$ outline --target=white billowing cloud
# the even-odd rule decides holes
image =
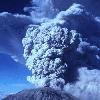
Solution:
[[[28,77],[28,80],[32,82],[34,84],[41,85],[40,82],[41,80],[42,82],[42,86],[46,85],[49,86],[51,85],[54,86],[53,84],[57,87],[56,85],[58,84],[58,88],[63,87],[64,83],[64,79],[60,78],[60,75],[66,72],[67,68],[67,64],[64,58],[64,57],[68,55],[65,52],[66,48],[70,47],[69,46],[69,45],[73,47],[69,50],[76,49],[71,45],[77,45],[77,43],[79,40],[78,36],[79,34],[72,30],[73,31],[68,31],[68,29],[66,28],[62,28],[56,24],[52,23],[46,23],[41,26],[37,27],[38,26],[34,26],[28,30],[27,31],[26,36],[23,40],[24,52],[24,56],[26,60],[26,67],[27,65],[29,69],[32,70],[32,77]],[[34,31],[34,27],[36,28]],[[54,81],[56,83],[53,83]],[[52,83],[51,81],[52,79]]]
[[[70,8],[65,11],[61,11],[55,18],[55,22],[61,24],[71,30],[71,29],[75,30],[83,35],[84,38],[88,38],[87,42],[89,42],[95,45],[95,44],[100,47],[99,43],[100,43],[99,39],[100,35],[99,32],[100,34],[100,24],[99,17],[96,17],[96,18],[92,15],[86,11],[85,7],[79,4],[75,4],[75,2]]]
[[[31,14],[31,17],[23,15],[18,15],[20,14],[15,15],[5,12],[0,14],[0,53],[5,53],[11,55],[11,57],[17,61],[22,61],[23,48],[24,46],[24,57],[26,61],[26,65],[32,73],[32,76],[27,76],[27,80],[32,83],[37,87],[48,86],[52,87],[56,89],[65,89],[65,91],[72,93],[79,98],[84,97],[83,99],[87,100],[91,98],[91,100],[99,100],[100,95],[99,89],[100,91],[100,87],[98,84],[100,83],[99,74],[100,72],[97,70],[88,70],[91,69],[99,69],[100,65],[100,21],[99,17],[95,17],[93,16],[85,10],[84,6],[83,6],[79,4],[75,4],[76,2],[68,9],[65,11],[62,10],[68,8],[68,6],[64,7],[66,8],[59,8],[64,6],[59,3],[61,3],[62,2],[66,4],[66,2],[69,2],[69,7],[74,0],[68,0],[62,1],[54,0],[56,1],[50,0],[33,0],[33,3],[34,7],[26,8],[25,9],[25,10],[29,10]],[[40,24],[41,22],[41,25],[29,25],[33,23],[32,21],[38,22]],[[28,26],[27,32],[26,33],[26,37],[25,35],[26,27]],[[76,83],[71,84],[69,83],[74,81],[75,82],[76,80]],[[56,6],[58,2],[61,6]],[[87,3],[91,4],[91,0]],[[81,3],[86,4],[81,0]],[[23,47],[22,47],[22,43],[23,43]]]
[[[26,33],[26,35],[22,42],[23,42],[24,52],[24,57],[26,61],[26,65],[32,73],[32,76],[27,77],[28,81],[36,85],[37,87],[48,86],[52,87],[56,89],[65,89],[67,92],[74,93],[74,95],[80,98],[80,97],[84,97],[83,100],[88,100],[89,97],[93,98],[90,100],[94,100],[99,98],[99,91],[94,89],[100,88],[100,87],[96,85],[99,83],[100,79],[95,77],[99,77],[99,71],[97,70],[88,70],[91,69],[99,69],[100,65],[100,44],[99,40],[100,38],[98,33],[100,32],[99,26],[100,24],[98,20],[94,17],[89,14],[84,8],[84,7],[78,4],[73,4],[68,10],[60,12],[60,13],[56,15],[54,19],[49,20],[46,22],[40,24],[42,25],[30,25]],[[70,82],[74,82],[73,81],[77,83],[70,84]],[[82,68],[85,67],[87,68]]]
[[[13,59],[14,57],[15,61],[19,60],[21,63],[23,59],[22,57],[23,51],[22,41],[21,43],[23,36],[24,38],[25,34],[28,24],[29,26],[32,22],[31,18],[29,16],[16,14],[14,15],[10,13],[6,12],[2,12],[4,13],[0,13],[0,53],[4,53],[10,55]]]
[[[66,72],[68,66],[66,61],[66,57],[70,55],[67,53],[70,53],[72,51],[76,50],[77,47],[79,43],[80,39],[80,34],[73,30],[69,31],[66,27],[62,27],[60,23],[59,23],[61,19],[57,20],[56,21],[56,17],[55,19],[45,23],[43,23],[39,26],[35,25],[32,26],[31,24],[30,28],[27,31],[25,38],[23,40],[24,52],[24,56],[26,60],[26,66],[28,66],[29,70],[32,70],[32,77],[28,77],[28,80],[34,84],[36,84],[40,85],[40,80],[44,82],[42,85],[48,85],[53,87],[55,83],[55,87],[62,88],[65,83],[65,80],[62,78],[60,78],[60,74],[61,75]],[[68,52],[67,49],[67,48],[69,48]],[[73,54],[72,52],[71,54]],[[56,86],[57,85],[59,86]]]
[[[86,10],[88,10],[91,14],[96,16],[100,16],[100,10],[99,12],[100,7],[99,4],[100,6],[100,1],[98,0],[97,1],[93,0],[58,0],[60,1],[56,0],[52,0],[53,4],[55,8],[59,9],[59,11],[63,11],[67,9],[74,3],[80,4],[84,6],[85,6]],[[98,8],[98,9],[97,10],[97,8]]]
[[[71,24],[66,21],[67,20],[71,21],[69,19],[71,18],[68,18],[72,16],[74,17],[75,16],[86,15],[87,15],[84,9],[84,6],[80,5],[81,4],[76,4],[74,3],[70,8],[65,11],[62,11],[57,14],[55,18],[56,22],[60,22],[58,23],[63,24],[67,22],[69,24]],[[73,20],[74,23],[72,24],[75,24],[75,22]],[[70,27],[72,27],[71,25]],[[74,16],[73,16],[73,15],[74,15]]]
[[[55,8],[52,0],[32,0],[32,7],[25,7],[24,10],[30,12],[31,16],[32,16],[32,20],[37,22],[38,23],[43,22],[47,20],[55,17],[58,12],[59,11]]]
[[[88,99],[93,100],[99,100],[100,96],[100,86],[99,82],[100,84],[100,79],[99,74],[100,76],[100,70],[95,70],[97,69],[91,70],[86,69],[88,68],[81,68],[78,70],[79,74],[79,79],[78,77],[79,81],[77,81],[77,82],[73,84],[68,84],[70,83],[66,84],[65,89],[65,91],[69,93],[74,93],[72,94],[79,98],[81,99],[79,100],[90,100]]]
[[[64,19],[64,16],[73,15],[71,14],[76,15],[81,15],[83,12],[86,13],[84,10],[84,6],[83,6],[79,4],[73,3],[73,4],[70,8],[65,11],[61,11],[57,16],[58,18],[61,17]]]
[[[99,5],[100,5],[100,1],[98,0],[95,2],[95,0],[88,0],[90,1],[86,0],[58,0],[60,1],[56,0],[32,0],[32,7],[25,7],[24,10],[30,12],[32,16],[34,21],[38,20],[36,21],[38,22],[42,22],[47,19],[50,18],[54,18],[60,11],[64,11],[70,7],[73,3],[81,4],[81,5],[85,6],[86,10],[89,10],[87,11],[91,12],[91,14],[96,16],[100,16]]]

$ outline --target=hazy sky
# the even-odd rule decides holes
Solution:
[[[10,58],[10,56],[4,54],[0,54],[0,91],[3,92],[1,91],[6,92],[15,92],[25,88],[30,87],[29,83],[26,81],[26,77],[29,73],[28,69],[25,69],[25,66],[15,62]],[[0,0],[0,13],[3,12],[7,11],[5,12],[16,13],[24,13],[23,9],[26,5],[27,7],[29,3],[29,0]]]

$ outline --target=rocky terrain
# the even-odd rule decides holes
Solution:
[[[44,88],[34,89],[24,90],[15,94],[7,96],[6,98],[2,99],[3,100],[78,100],[78,99],[71,95],[61,91],[57,91],[51,88],[45,87]]]

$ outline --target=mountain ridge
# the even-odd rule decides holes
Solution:
[[[1,100],[80,100],[75,97],[69,94],[62,91],[58,91],[48,87],[44,87],[42,88],[34,89],[30,89],[24,90],[15,94],[11,95],[8,96]]]

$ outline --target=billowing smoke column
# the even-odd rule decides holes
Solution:
[[[67,49],[68,48],[69,48],[68,52],[69,51],[75,50],[79,42],[79,34],[72,30],[73,31],[68,31],[68,29],[67,28],[63,28],[59,25],[56,24],[58,23],[47,23],[39,27],[35,26],[34,26],[30,29],[27,31],[26,38],[23,39],[23,43],[25,48],[24,51],[24,56],[27,62],[26,63],[26,64],[31,71],[32,69],[32,77],[28,77],[28,80],[41,86],[55,86],[60,88],[65,84],[65,80],[61,77],[65,77],[63,75],[67,70],[68,65],[67,64],[66,58],[68,54]],[[38,27],[35,29],[34,31],[34,27]],[[32,34],[30,33],[32,30]]]
[[[65,11],[61,11],[54,19],[51,19],[46,22],[45,22],[40,25],[30,25],[26,33],[26,35],[22,42],[23,42],[24,50],[24,57],[26,61],[26,65],[32,73],[32,76],[28,76],[27,79],[32,83],[38,87],[42,87],[47,86],[52,87],[56,89],[63,89],[68,92],[72,93],[76,96],[80,98],[84,96],[83,100],[88,100],[89,97],[91,97],[91,100],[99,100],[100,94],[99,92],[100,86],[96,85],[100,82],[100,78],[98,76],[100,72],[99,70],[92,70],[95,69],[99,69],[100,65],[100,23],[98,18],[95,18],[88,13],[84,8],[84,7],[78,4],[73,4],[69,9]],[[98,88],[98,91],[94,90]],[[72,83],[74,84],[69,84]]]

